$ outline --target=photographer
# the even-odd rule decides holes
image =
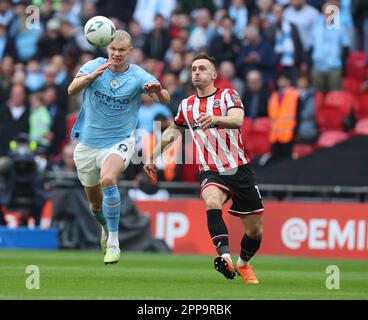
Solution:
[[[29,141],[28,134],[22,133],[17,135],[15,139],[10,142],[10,151],[9,156],[0,158],[0,178],[2,183],[0,185],[1,190],[0,195],[0,224],[6,224],[1,206],[11,211],[20,211],[22,214],[19,223],[20,226],[28,226],[28,217],[34,217],[34,226],[38,227],[40,224],[42,209],[45,203],[46,197],[44,190],[42,171],[45,167],[45,160],[36,156],[37,150],[37,144]]]

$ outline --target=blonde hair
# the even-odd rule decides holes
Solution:
[[[115,36],[113,41],[119,42],[123,42],[127,40],[128,40],[130,45],[132,46],[132,39],[131,35],[127,32],[123,30],[117,30],[115,34]]]

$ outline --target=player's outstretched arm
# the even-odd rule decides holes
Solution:
[[[81,91],[94,80],[100,76],[104,71],[111,63],[112,62],[109,62],[102,65],[93,72],[87,75],[82,75],[75,77],[71,84],[69,85],[68,90],[68,94],[71,96],[76,94],[80,92]]]
[[[167,104],[169,103],[171,99],[169,94],[166,90],[162,88],[160,83],[156,82],[152,83],[146,83],[144,86],[144,90],[149,94],[155,97],[159,102],[163,104]]]
[[[178,126],[174,123],[173,122],[163,133],[161,139],[158,143],[153,152],[153,153],[150,158],[147,162],[144,167],[144,170],[151,178],[154,182],[157,178],[156,177],[157,167],[155,163],[155,159],[167,148],[173,143],[175,142],[178,137],[184,133],[185,128],[180,126]]]
[[[215,116],[205,113],[201,113],[197,121],[200,127],[204,129],[214,126],[222,128],[237,129],[241,128],[244,118],[244,110],[241,108],[231,108],[226,116]]]

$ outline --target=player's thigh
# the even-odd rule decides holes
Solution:
[[[91,187],[95,186],[99,184],[100,169],[97,167],[96,160],[99,151],[96,149],[90,148],[79,143],[74,150],[73,159],[75,163],[77,170],[78,177],[84,187]]]
[[[90,187],[86,186],[84,187],[90,207],[90,209],[94,212],[100,212],[102,209],[102,204],[103,196],[100,184],[99,185]]]
[[[209,186],[202,190],[202,191],[201,195],[206,205],[207,210],[214,209],[220,209],[226,201],[228,198],[228,192],[216,186],[212,185],[213,186]]]
[[[118,155],[114,153],[108,155],[101,168],[100,179],[101,179],[101,183],[104,187],[105,184],[115,184],[117,181],[118,177],[125,168],[125,160],[121,157]],[[112,180],[111,183],[103,180]]]
[[[263,231],[263,214],[256,213],[252,214],[244,215],[239,215],[242,222],[245,231],[250,237],[257,238],[262,237]]]
[[[101,172],[100,177],[101,181],[101,185],[104,186],[112,183],[115,184],[118,177],[127,167],[134,153],[135,145],[134,137],[130,137],[116,144],[110,148],[105,150],[100,153],[97,159],[97,163],[101,168]]]

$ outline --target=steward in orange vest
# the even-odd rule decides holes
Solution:
[[[280,91],[274,92],[271,96],[269,100],[268,107],[268,115],[271,121],[270,140],[271,144],[278,143],[285,144],[293,141],[294,135],[294,130],[296,126],[296,120],[298,101],[299,93],[295,89],[291,87],[287,87],[282,94]]]

